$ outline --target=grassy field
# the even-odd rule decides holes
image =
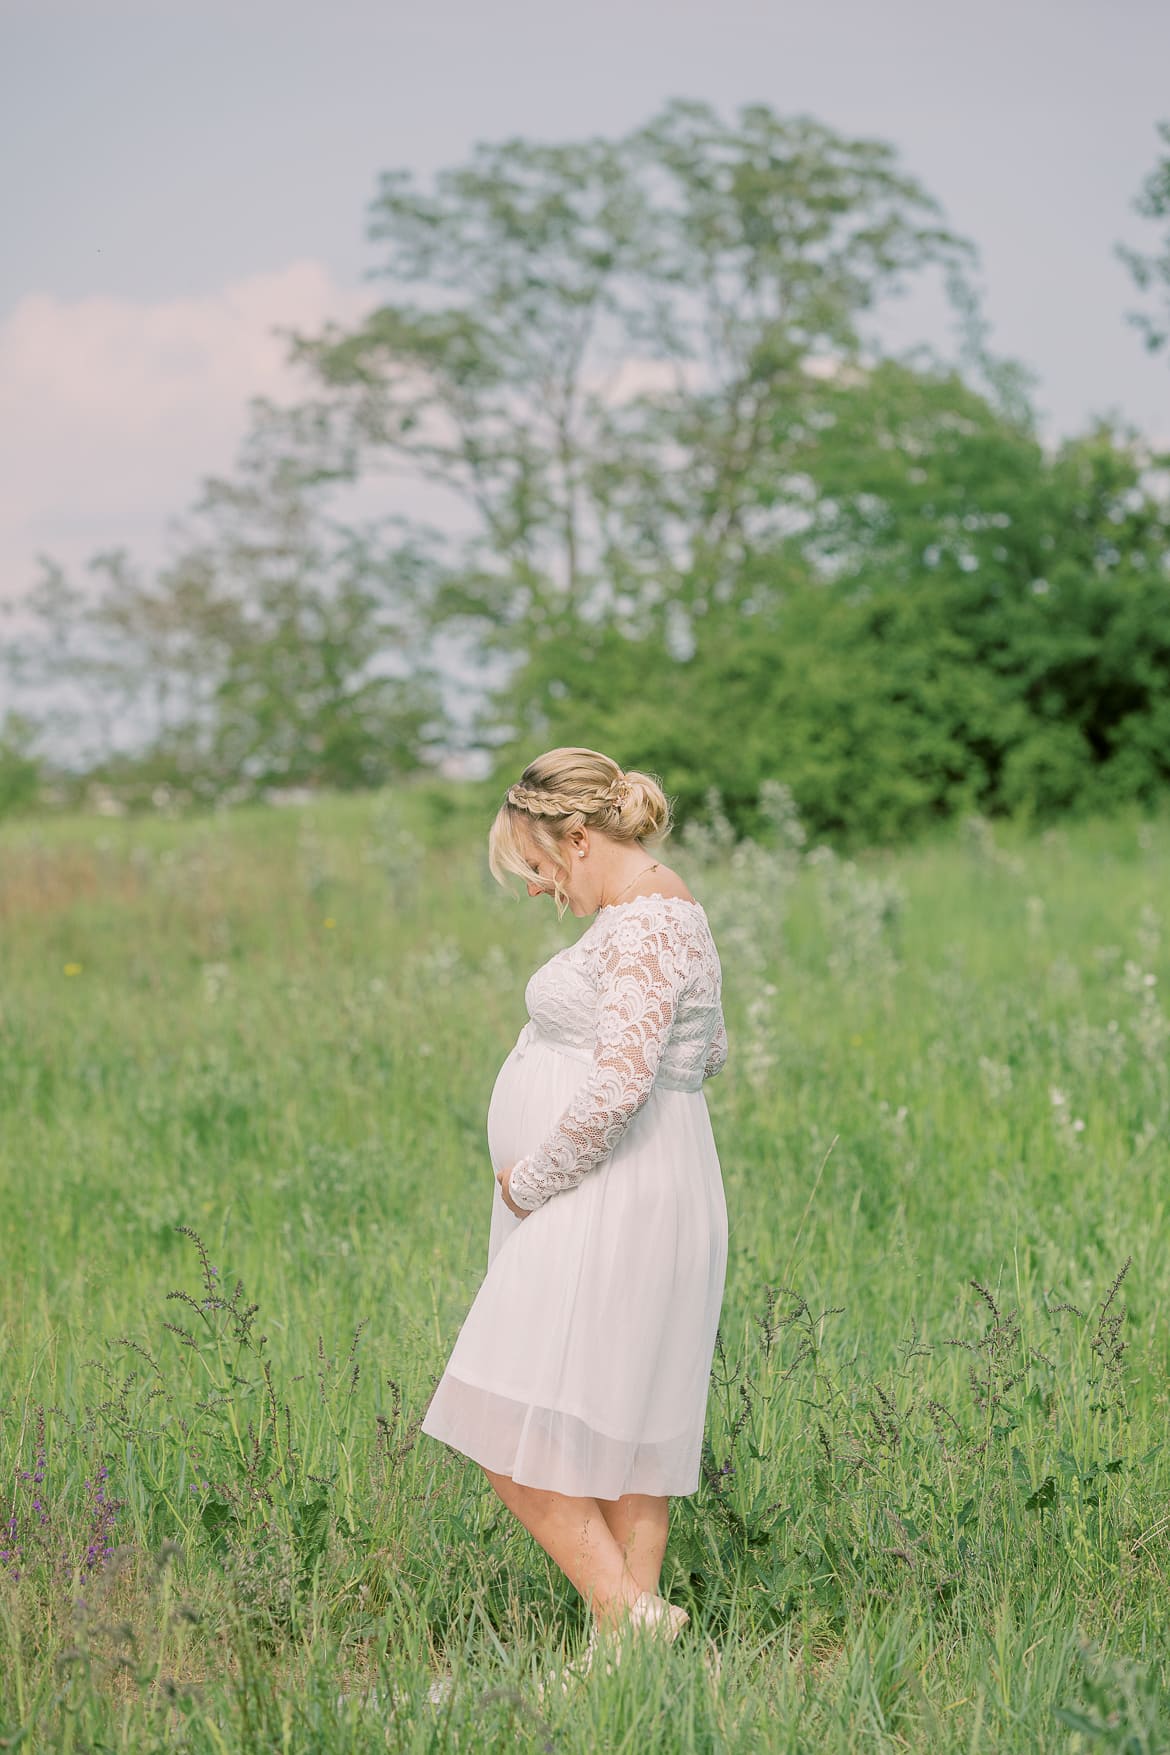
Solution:
[[[483,1129],[492,1080],[522,1021],[527,974],[586,924],[501,892],[486,869],[486,819],[386,795],[185,821],[100,818],[7,824],[0,837],[0,1749],[251,1750],[1026,1751],[1170,1749],[1167,1398],[1170,822],[1125,819],[1027,836],[972,819],[930,845],[846,860],[807,845],[775,791],[771,846],[731,845],[719,826],[667,849],[708,910],[722,957],[731,1059],[707,1089],[730,1213],[729,1265],[700,1492],[675,1502],[662,1588],[693,1617],[684,1638],[560,1699],[540,1698],[534,1678],[583,1644],[585,1607],[469,1464],[416,1429],[483,1269],[494,1184]],[[427,1685],[449,1671],[455,1689],[436,1707]]]

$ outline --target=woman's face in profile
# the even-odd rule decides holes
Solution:
[[[571,867],[568,857],[559,865],[525,838],[523,842],[523,854],[528,863],[539,875],[540,883],[528,881],[526,887],[530,897],[553,894],[555,874],[559,871],[562,885],[572,901],[571,881],[572,877]]]
[[[554,872],[552,863],[547,856],[526,842],[524,846],[524,856],[530,866],[539,874],[540,880],[539,884],[528,880],[526,887],[529,895],[533,897],[543,894],[552,893]]]

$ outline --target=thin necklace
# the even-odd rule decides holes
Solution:
[[[612,906],[620,898],[636,879],[639,876],[645,875],[650,871],[658,869],[660,862],[655,862],[636,874],[622,890],[618,892],[611,902],[600,904],[599,911],[601,907]]]

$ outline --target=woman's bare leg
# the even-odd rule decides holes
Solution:
[[[639,1589],[659,1593],[660,1573],[668,1537],[669,1515],[669,1499],[665,1496],[628,1493],[616,1499],[597,1498],[597,1504],[608,1526],[624,1555],[627,1571]]]
[[[499,1497],[561,1569],[588,1604],[597,1622],[616,1625],[642,1590],[625,1567],[623,1553],[595,1498],[568,1496],[515,1483],[510,1477],[484,1468],[484,1472]]]

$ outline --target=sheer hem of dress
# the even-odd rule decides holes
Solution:
[[[439,1383],[420,1428],[494,1472],[509,1475],[516,1483],[555,1491],[571,1496],[599,1496],[608,1500],[632,1492],[666,1496],[689,1496],[698,1490],[702,1432],[693,1430],[659,1441],[628,1441],[602,1434],[579,1416],[538,1406],[463,1382],[448,1371]]]

